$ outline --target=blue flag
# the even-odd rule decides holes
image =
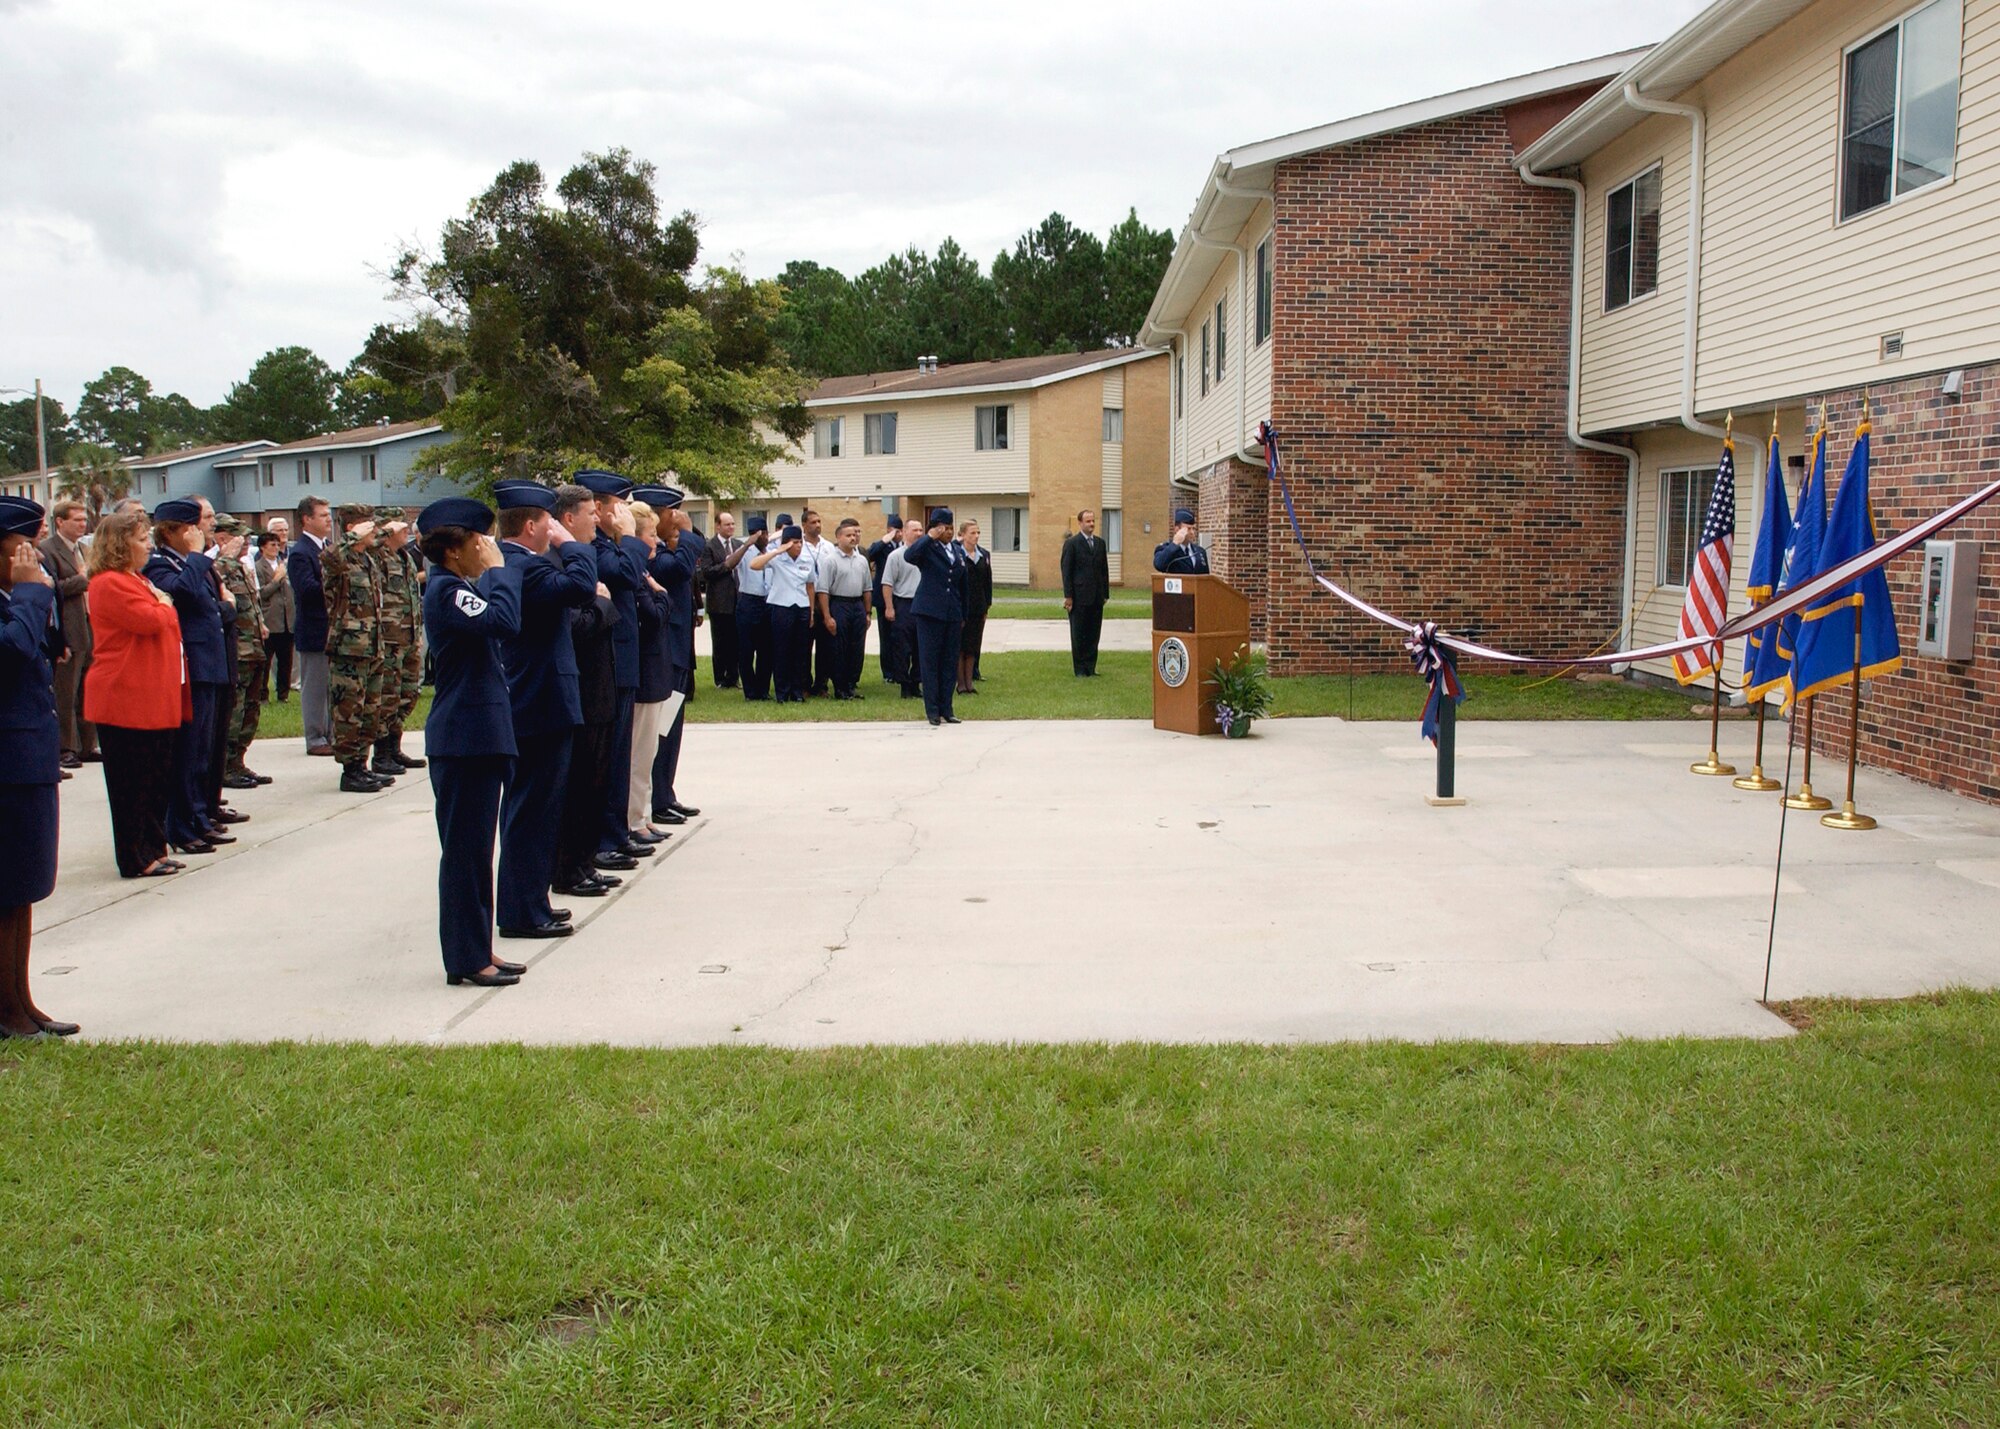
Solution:
[[[1774,429],[1769,441],[1767,468],[1762,515],[1755,543],[1746,592],[1753,606],[1771,600],[1781,578],[1793,531],[1789,497],[1785,487],[1779,437]],[[1774,627],[1763,627],[1747,636],[1745,659],[1746,685],[1754,681],[1759,656],[1767,638],[1776,636]]]
[[[1808,478],[1801,492],[1795,522],[1790,527],[1790,538],[1778,568],[1774,594],[1782,593],[1813,574],[1826,520],[1825,477],[1825,430],[1823,426],[1812,436],[1812,456]],[[1782,689],[1787,707],[1791,699],[1789,682],[1799,622],[1797,613],[1764,628],[1746,679],[1746,697],[1755,700],[1773,689]],[[1764,534],[1760,531],[1758,550],[1762,552]]]
[[[1822,690],[1853,682],[1858,667],[1862,679],[1893,671],[1901,665],[1901,649],[1884,568],[1879,566],[1835,588],[1802,610],[1791,679],[1792,699],[1809,697]],[[1830,570],[1877,543],[1868,494],[1871,424],[1864,418],[1857,430],[1855,445],[1840,485],[1814,567],[1814,573]]]

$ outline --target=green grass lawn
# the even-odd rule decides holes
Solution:
[[[1075,679],[1066,650],[986,655],[978,695],[957,700],[957,712],[966,719],[1151,719],[1150,657],[1142,652],[1107,652],[1100,657],[1098,679]],[[1686,694],[1621,682],[1587,683],[1534,676],[1483,675],[1474,670],[1465,677],[1471,696],[1459,711],[1464,720],[1671,719],[1690,718],[1696,702]],[[1358,676],[1351,682],[1343,676],[1275,680],[1276,717],[1323,716],[1351,717],[1357,720],[1418,721],[1426,688],[1413,674]],[[901,699],[893,687],[879,681],[879,667],[871,651],[861,702],[809,701],[805,706],[746,702],[738,692],[715,690],[704,668],[689,718],[695,723],[921,720],[921,701]],[[259,733],[266,737],[300,737],[302,729],[297,699],[264,705]],[[432,693],[426,688],[408,728],[421,728]]]
[[[1011,587],[996,587],[994,604],[988,618],[1007,618],[1061,620],[1066,618],[1060,588],[1046,589]],[[1151,619],[1151,588],[1114,587],[1106,604],[1105,619]]]
[[[1610,1046],[972,1047],[830,1051],[0,1045],[0,1400],[10,1424],[1027,1425],[1989,1425],[2000,1421],[2000,1153],[1991,1100],[2000,1079],[2000,996],[1959,994],[1901,1005],[1814,1008],[1817,1026],[1786,1042],[1631,1043]]]

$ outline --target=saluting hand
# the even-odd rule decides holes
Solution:
[[[10,573],[12,584],[16,586],[31,584],[53,585],[53,581],[41,564],[38,551],[32,542],[24,541],[14,548],[10,558]]]
[[[482,535],[477,538],[479,542],[479,553],[483,570],[490,570],[505,565],[505,558],[497,543],[490,536]]]
[[[373,521],[363,521],[348,529],[348,534],[352,537],[358,547],[365,549],[372,546],[375,533],[375,525]]]

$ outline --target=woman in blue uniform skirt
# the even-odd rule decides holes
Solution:
[[[440,840],[439,919],[441,947],[448,985],[505,986],[518,982],[526,966],[494,959],[494,857],[502,792],[517,752],[500,642],[520,632],[521,572],[508,569],[499,547],[489,535],[495,516],[484,504],[456,496],[431,503],[418,517],[420,548],[431,565],[424,596],[424,622],[434,668],[434,700],[425,724],[425,748]]]
[[[0,829],[7,832],[9,853],[0,863],[0,1037],[72,1036],[79,1027],[49,1018],[35,1007],[27,987],[33,904],[49,896],[55,885],[58,841],[59,737],[53,683],[53,661],[62,651],[60,629],[53,619],[55,588],[40,563],[36,542],[43,528],[43,507],[25,498],[0,496]]]

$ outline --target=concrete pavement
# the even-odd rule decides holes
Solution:
[[[435,938],[436,833],[421,773],[379,796],[344,796],[298,741],[261,741],[252,761],[279,782],[240,797],[242,842],[172,879],[120,882],[111,865],[104,798],[93,767],[65,786],[61,886],[37,911],[33,993],[50,1013],[83,1021],[88,1037],[779,1044],[1105,1039],[1296,1041],[1357,1038],[1598,1041],[1622,1036],[1783,1036],[1786,1025],[1758,1005],[1779,803],[1686,773],[1705,742],[1698,724],[1578,723],[1461,725],[1460,809],[1428,808],[1429,750],[1407,724],[1267,720],[1247,742],[1169,736],[1137,722],[973,722],[935,732],[923,724],[702,726],[690,732],[683,794],[705,810],[612,899],[576,901],[577,937],[499,946],[535,966],[523,986],[484,993],[444,987]],[[1859,803],[1884,821],[1877,833],[1839,833],[1791,815],[1772,994],[1900,995],[1950,984],[2000,986],[2000,811],[1864,770]],[[1723,753],[1747,766],[1747,726],[1729,726]],[[792,788],[786,769],[827,770],[815,788]]]

